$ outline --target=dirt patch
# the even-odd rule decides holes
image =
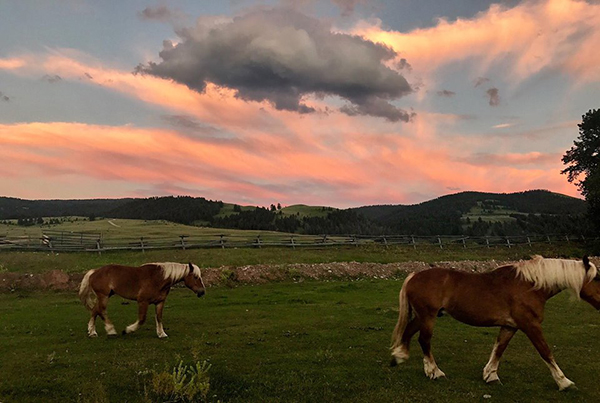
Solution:
[[[377,263],[342,262],[307,264],[230,266],[224,266],[216,268],[206,268],[202,270],[204,282],[207,286],[222,285],[234,286],[238,284],[257,284],[284,280],[303,281],[308,279],[315,280],[356,279],[362,278],[385,279],[396,278],[408,272],[415,272],[434,267],[450,268],[463,271],[476,272],[485,272],[513,262],[489,260],[491,261],[470,261],[438,262],[431,264],[420,262],[408,262],[381,264]],[[0,292],[13,292],[19,290],[47,290],[76,291],[83,277],[83,273],[67,274],[57,269],[43,274],[32,274],[8,272],[0,272]],[[600,258],[590,258],[595,265],[600,265]]]

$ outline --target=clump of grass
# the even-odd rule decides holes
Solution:
[[[152,373],[150,391],[147,390],[147,396],[151,401],[174,402],[188,402],[205,401],[210,387],[210,378],[208,373],[210,369],[211,365],[205,361],[196,363],[188,366],[183,364],[181,360],[178,365],[173,368],[171,372],[165,371]]]

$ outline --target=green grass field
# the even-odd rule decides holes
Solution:
[[[586,253],[591,254],[584,246],[573,242],[569,244],[534,244],[532,248],[521,244],[510,248],[499,246],[488,248],[463,249],[461,245],[454,245],[441,249],[434,245],[420,246],[415,249],[411,246],[392,246],[388,248],[378,245],[354,247],[300,248],[296,249],[277,247],[259,249],[255,248],[199,249],[185,250],[175,249],[142,251],[113,251],[100,254],[93,252],[63,253],[8,251],[0,251],[0,271],[38,273],[58,269],[69,273],[82,272],[108,264],[113,263],[137,266],[149,262],[171,261],[180,262],[193,262],[201,267],[240,266],[258,264],[324,263],[335,262],[358,262],[389,263],[415,261],[430,263],[443,261],[484,260],[512,260],[527,259],[533,254],[540,254],[546,257],[567,257],[580,258]]]
[[[565,292],[548,302],[544,327],[547,338],[563,371],[577,384],[580,390],[566,393],[558,392],[547,368],[523,334],[518,333],[509,346],[498,372],[504,385],[486,385],[481,378],[482,369],[488,358],[497,333],[496,328],[474,328],[461,324],[446,316],[438,319],[433,344],[437,362],[449,378],[432,382],[424,376],[418,343],[411,344],[411,360],[399,367],[389,368],[389,339],[397,314],[397,298],[401,280],[284,283],[232,288],[210,288],[205,298],[198,299],[187,289],[174,289],[167,302],[164,320],[169,339],[160,341],[155,334],[152,317],[136,334],[108,340],[99,321],[99,339],[86,339],[87,313],[73,293],[0,294],[0,402],[144,401],[149,385],[149,372],[170,369],[181,360],[186,364],[207,360],[211,362],[209,400],[240,402],[405,402],[503,401],[507,402],[600,401],[598,382],[600,356],[599,321],[597,312],[583,302],[572,301]],[[136,304],[122,305],[119,297],[113,297],[108,312],[119,331],[136,317]]]
[[[326,217],[327,215],[332,209],[331,207],[315,206],[311,206],[300,204],[296,204],[298,205],[293,205],[282,208],[281,211],[284,215],[298,215],[302,218],[303,217]]]

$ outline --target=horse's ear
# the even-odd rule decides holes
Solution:
[[[193,273],[194,269],[193,265],[190,261],[188,264],[190,273]]]
[[[590,269],[591,266],[590,265],[589,257],[586,255],[582,258],[583,262],[586,272]]]

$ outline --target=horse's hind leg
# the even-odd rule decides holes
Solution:
[[[417,317],[413,317],[408,324],[405,329],[401,339],[401,343],[393,352],[394,357],[392,361],[392,366],[406,361],[409,357],[409,350],[411,338],[419,331],[420,327],[419,319]]]
[[[123,334],[128,334],[134,332],[139,329],[140,326],[145,322],[148,306],[149,305],[147,301],[142,301],[138,302],[138,320],[132,324],[126,327],[126,328],[123,332]]]
[[[435,315],[437,312],[433,315],[426,318],[421,318],[420,322],[421,326],[420,327],[419,342],[424,355],[423,361],[425,374],[431,379],[437,379],[446,375],[441,371],[437,365],[431,351],[431,341],[435,320]]]
[[[117,333],[114,326],[108,317],[107,312],[107,306],[109,298],[107,295],[97,293],[98,301],[97,305],[95,309],[96,315],[99,315],[105,323],[105,328],[107,335],[112,336],[117,335]]]
[[[497,374],[500,358],[514,335],[517,331],[517,329],[510,327],[501,327],[498,337],[494,346],[489,360],[483,370],[483,378],[487,383],[500,382]]]
[[[91,317],[88,323],[88,337],[92,338],[98,336],[95,325],[96,317],[98,315],[94,309],[91,313]]]

